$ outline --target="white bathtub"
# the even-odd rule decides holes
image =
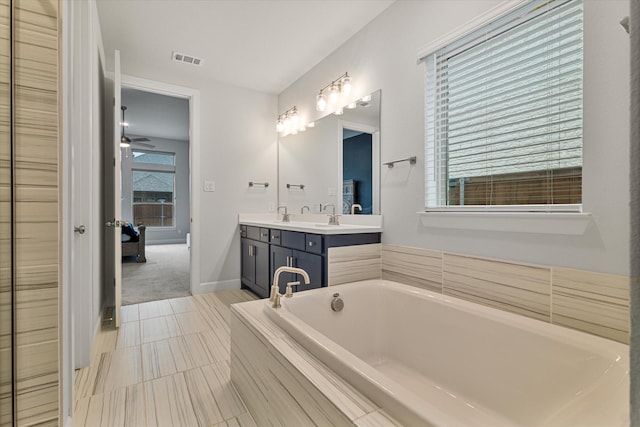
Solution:
[[[628,426],[628,346],[579,332],[389,281],[373,280],[296,293],[293,298],[282,298],[282,308],[274,309],[267,303],[264,310],[269,317],[311,353],[396,419],[408,426],[433,425],[498,426]],[[334,313],[329,306],[335,292],[344,300],[344,310]]]

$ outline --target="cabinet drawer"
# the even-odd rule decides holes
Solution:
[[[270,232],[270,238],[269,242],[273,244],[280,245],[281,243],[281,230],[271,229]]]
[[[260,228],[259,231],[259,239],[260,241],[268,243],[269,241],[270,234],[269,233],[269,229],[267,228]]]
[[[246,237],[253,240],[260,240],[260,229],[259,227],[247,226],[246,229]]]
[[[290,231],[281,230],[281,245],[289,248],[296,249],[304,251],[306,249],[305,245],[306,245],[305,233]]]
[[[306,241],[305,250],[312,253],[321,254],[322,252],[322,236],[315,234],[306,234]]]

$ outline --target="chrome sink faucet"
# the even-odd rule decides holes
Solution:
[[[359,204],[353,204],[351,207],[351,215],[354,215],[355,213],[355,209],[358,209],[360,213],[361,211],[362,213],[362,206]]]
[[[282,267],[277,268],[274,274],[273,284],[271,288],[270,296],[270,300],[273,308],[280,308],[280,300],[282,296],[279,292],[279,280],[280,274],[284,272],[288,272],[298,274],[302,276],[306,285],[310,283],[310,278],[307,272],[301,268],[285,266],[280,266]],[[300,282],[288,282],[286,292],[284,296],[289,298],[293,296],[292,290],[292,286],[300,285]]]
[[[332,213],[329,217],[329,225],[339,225],[339,221],[338,219],[339,215],[336,215],[336,209],[334,204],[328,204],[324,206],[323,210],[325,210],[329,207],[332,207]]]
[[[278,206],[278,213],[279,213],[281,208],[284,208],[284,213],[282,218],[282,222],[290,222],[290,215],[287,210],[287,206],[281,205],[283,206]]]
[[[309,206],[305,205],[306,206],[302,206],[301,210],[301,214],[304,214],[304,211],[306,208],[307,212],[310,212],[310,210]]]

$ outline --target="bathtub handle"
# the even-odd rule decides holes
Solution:
[[[300,281],[296,281],[294,282],[288,282],[286,286],[286,291],[284,296],[287,298],[291,298],[293,296],[293,292],[292,287],[295,286],[300,285]]]

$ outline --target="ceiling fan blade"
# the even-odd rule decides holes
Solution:
[[[148,138],[144,137],[141,137],[137,138],[131,138],[132,141],[137,142],[148,142],[151,140]]]
[[[135,146],[139,146],[149,148],[155,148],[155,145],[151,144],[148,144],[143,142],[139,142],[139,139],[135,138],[134,138],[131,143],[131,144]],[[150,140],[146,139],[144,139],[148,141]]]

